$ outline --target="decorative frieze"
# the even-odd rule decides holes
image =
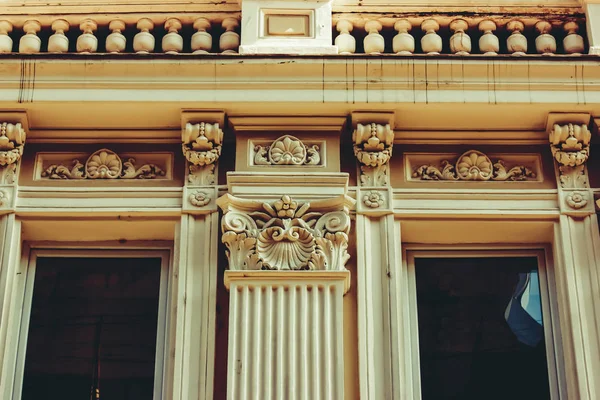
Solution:
[[[105,148],[92,153],[83,164],[79,158],[73,158],[71,162],[47,163],[52,159],[56,159],[56,156],[52,157],[48,157],[43,154],[38,154],[38,164],[42,164],[42,169],[36,174],[39,174],[38,178],[45,179],[81,180],[85,179],[96,180],[129,179],[158,179],[166,177],[167,169],[165,165],[160,166],[154,163],[137,163],[135,157],[127,157],[122,159],[118,154],[111,150]]]
[[[254,146],[254,165],[309,165],[313,166],[321,164],[321,150],[319,145],[315,144],[305,144],[299,139],[290,135],[284,135],[275,140],[269,145],[262,145],[258,144]]]
[[[226,246],[230,270],[312,270],[345,271],[345,264],[350,257],[347,251],[350,219],[345,196],[324,200],[319,200],[312,203],[293,200],[290,196],[285,195],[275,202],[265,202],[243,199],[227,194],[216,201],[224,213],[221,224],[223,233],[222,241]]]
[[[424,164],[415,168],[412,173],[412,178],[419,180],[454,181],[519,181],[536,180],[535,166],[517,165],[510,166],[503,160],[499,158],[495,163],[485,154],[476,150],[469,150],[461,155],[453,162],[443,159],[439,165],[431,164]]]
[[[358,123],[352,137],[355,156],[360,164],[360,178],[362,186],[383,186],[388,183],[387,174],[387,164],[392,155],[394,132],[389,124],[384,125],[375,123],[365,124]]]

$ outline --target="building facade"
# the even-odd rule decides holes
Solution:
[[[596,399],[600,398],[600,236],[597,214],[600,193],[600,160],[591,149],[597,141],[600,110],[600,5],[593,0],[497,1],[307,0],[152,1],[6,0],[0,7],[0,399],[107,399]]]

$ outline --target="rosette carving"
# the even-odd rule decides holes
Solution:
[[[549,134],[549,139],[553,156],[558,163],[564,166],[574,167],[584,164],[589,158],[591,134],[586,125],[575,125],[570,123],[565,125],[554,124],[553,129]]]
[[[321,161],[320,149],[318,145],[306,145],[299,139],[290,135],[284,135],[276,140],[268,146],[256,145],[254,149],[255,152],[254,159],[254,165],[319,165]]]
[[[531,167],[519,165],[507,168],[505,161],[497,160],[494,164],[489,157],[480,151],[470,150],[460,156],[455,163],[445,160],[441,161],[441,166],[437,166],[428,164],[422,165],[414,169],[412,177],[422,180],[465,181],[523,181],[537,178]]]
[[[186,158],[191,164],[199,166],[204,166],[212,164],[216,162],[220,156],[223,137],[223,132],[220,128],[218,123],[213,124],[202,122],[197,124],[187,123],[182,132],[182,147],[183,153]]]
[[[21,124],[22,123],[14,123],[2,122],[0,125],[0,165],[3,166],[13,164],[21,158],[26,138],[26,133]]]
[[[345,196],[331,200],[321,200],[314,203],[299,203],[287,195],[272,203],[243,200],[228,194],[220,198],[217,202],[224,212],[221,225],[223,232],[222,241],[226,245],[230,270],[345,270],[345,264],[350,257],[347,251],[350,220],[348,209],[344,204],[349,200]]]
[[[382,186],[387,184],[387,164],[391,157],[393,148],[394,132],[389,124],[383,125],[374,123],[363,125],[359,123],[353,133],[353,143],[354,153],[358,161],[361,165],[361,182],[363,185],[376,186]]]

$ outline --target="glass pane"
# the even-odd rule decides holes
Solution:
[[[508,399],[515,400],[542,400],[550,398],[539,284],[536,258],[515,257],[511,258],[419,258],[415,260],[421,373],[422,399],[427,400],[482,400]]]
[[[27,347],[22,400],[52,399],[73,400],[105,399],[116,400],[153,399],[153,392],[161,260],[157,258],[38,258],[37,262]]]

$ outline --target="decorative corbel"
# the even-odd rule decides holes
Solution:
[[[223,139],[223,132],[221,128],[224,122],[224,112],[218,112],[184,111],[182,114],[182,151],[188,163],[187,178],[187,183],[193,185],[212,185],[215,181],[215,166],[220,156]]]
[[[28,122],[26,113],[22,111],[10,112],[11,111],[4,112],[0,111],[0,209],[4,209],[4,212],[9,212],[14,208],[19,165],[22,157],[28,129]]]
[[[548,118],[547,129],[552,155],[555,161],[555,167],[559,192],[561,209],[565,212],[571,214],[587,214],[593,211],[593,197],[590,189],[586,166],[590,151],[591,133],[588,128],[590,120],[589,114],[565,114],[551,113]]]
[[[332,198],[303,203],[293,199],[288,195],[283,195],[280,199],[273,202],[266,202],[244,199],[227,194],[218,199],[217,203],[224,213],[221,223],[223,233],[222,242],[226,245],[229,264],[229,270],[237,271],[258,270],[301,270],[346,271],[345,265],[350,256],[347,251],[350,226],[349,210],[354,204],[354,200],[344,195]]]
[[[385,186],[389,184],[389,174],[388,163],[392,155],[394,136],[393,126],[394,118],[394,113],[380,113],[356,112],[352,114],[352,121],[354,129],[352,139],[353,141],[354,153],[360,165],[360,182],[361,186]]]

